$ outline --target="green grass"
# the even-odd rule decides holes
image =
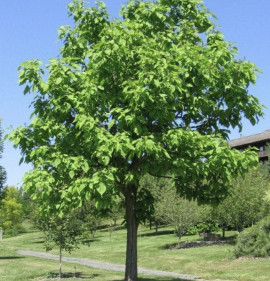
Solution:
[[[171,250],[165,245],[170,245],[177,242],[177,237],[167,229],[161,229],[161,234],[155,236],[153,231],[148,230],[142,226],[139,230],[138,241],[138,263],[140,267],[196,275],[208,280],[216,280],[214,279],[241,281],[269,281],[269,259],[255,260],[239,260],[233,258],[233,246],[229,245],[204,247],[198,248],[175,250]],[[27,250],[44,251],[42,234],[39,232],[31,232],[16,237],[4,239],[0,244],[0,281],[18,281],[41,280],[51,273],[57,273],[58,267],[58,262],[29,257],[21,257],[16,254],[16,250]],[[113,233],[111,239],[109,232],[103,231],[97,233],[95,241],[91,243],[90,247],[85,246],[81,246],[80,249],[72,252],[71,256],[116,263],[120,264],[124,264],[125,260],[125,230],[118,230]],[[76,265],[76,271],[81,272],[84,281],[92,280],[96,281],[123,280],[123,273],[112,272],[108,271],[93,269],[88,267]],[[148,281],[161,280],[172,281],[177,279],[169,278],[147,277],[146,279],[142,276],[140,280]],[[66,263],[63,267],[64,272],[74,274],[75,270],[74,265]],[[186,236],[182,240],[197,240],[199,236]],[[57,248],[50,253],[58,254]],[[69,256],[68,252],[65,256]]]

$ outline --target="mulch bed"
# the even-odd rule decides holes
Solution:
[[[220,241],[194,241],[188,242],[190,241],[180,243],[180,247],[179,248],[178,244],[171,245],[170,249],[172,250],[183,249],[193,248],[200,247],[210,246],[219,245],[230,245],[234,244],[234,241],[222,240],[218,240]]]

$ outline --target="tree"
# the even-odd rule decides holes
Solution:
[[[159,211],[163,220],[175,227],[175,230],[178,237],[178,245],[180,248],[180,242],[182,237],[188,230],[191,227],[202,221],[201,210],[196,202],[187,200],[182,198],[177,194],[175,189],[171,188],[172,187],[168,186],[164,190],[164,196],[161,200],[157,201],[156,207]]]
[[[23,213],[23,218],[26,219],[32,220],[34,222],[38,213],[38,206],[29,195],[25,192],[24,191],[22,187],[19,190],[20,194],[19,199],[19,203],[23,204],[22,205]]]
[[[0,165],[0,199],[1,201],[1,197],[2,189],[3,189],[6,178],[6,173],[5,168]],[[0,160],[2,157],[3,149],[3,145],[2,134],[1,125],[0,128]],[[0,120],[0,126],[1,124],[1,118]]]
[[[171,178],[180,195],[188,199],[196,199],[200,202],[214,202],[226,197],[230,186],[228,182],[239,173],[243,173],[251,166],[257,164],[257,155],[249,150],[242,153],[231,149],[223,138],[227,138],[230,127],[242,129],[242,118],[246,117],[254,125],[263,114],[259,100],[248,92],[248,86],[255,82],[258,70],[253,63],[236,59],[237,50],[233,45],[225,41],[211,20],[211,15],[198,0],[129,1],[121,10],[122,20],[110,19],[104,4],[100,3],[93,7],[86,7],[82,1],[74,0],[69,6],[69,14],[74,20],[74,26],[60,27],[59,36],[63,43],[59,56],[51,60],[44,70],[39,60],[24,62],[20,67],[20,84],[25,86],[24,93],[34,93],[32,123],[28,126],[18,128],[8,136],[23,153],[22,161],[33,164],[33,170],[24,177],[24,188],[35,197],[51,203],[43,206],[48,211],[56,210],[63,213],[66,208],[81,204],[85,200],[95,199],[98,208],[108,208],[113,200],[122,196],[125,201],[127,228],[127,244],[125,280],[137,281],[137,228],[144,210],[148,210],[151,199],[147,190],[139,190],[139,181],[146,174]]]
[[[213,208],[212,213],[213,219],[217,220],[223,231],[223,239],[225,236],[225,231],[230,227],[236,229],[237,231],[241,231],[245,228],[250,226],[258,221],[264,217],[269,211],[269,202],[264,201],[263,198],[265,198],[270,186],[269,183],[269,179],[263,172],[263,166],[261,166],[257,169],[250,170],[244,177],[240,176],[232,182],[233,187],[231,190],[231,194],[218,206]]]
[[[163,223],[165,223],[164,218],[164,210],[167,206],[167,200],[166,198],[168,194],[167,195],[168,186],[170,190],[172,185],[172,181],[170,179],[153,177],[148,174],[141,179],[140,184],[141,187],[149,191],[152,197],[153,202],[154,202],[152,211],[151,208],[148,213],[149,216],[148,219],[150,222],[150,228],[152,227],[152,223],[156,224],[155,225],[156,233],[157,235],[159,225]],[[152,205],[151,203],[150,206]]]
[[[234,254],[237,258],[241,256],[265,257],[270,257],[270,219],[269,215],[264,218],[251,227],[243,231],[237,238],[237,242],[234,249]]]
[[[199,206],[194,202],[190,202],[180,197],[176,190],[172,185],[173,183],[171,179],[165,178],[159,178],[148,175],[145,175],[140,182],[140,188],[146,189],[150,191],[153,200],[153,210],[147,215],[149,215],[148,219],[155,223],[156,229],[156,234],[158,231],[158,227],[160,224],[173,225],[175,229],[176,233],[178,237],[178,243],[180,244],[181,237],[186,233],[189,228],[197,223],[202,221],[204,210],[203,212],[203,207],[199,208]]]
[[[269,178],[270,176],[270,143],[268,142],[265,147],[265,149],[267,153],[268,156],[268,160],[263,162],[263,164],[262,171],[267,175],[268,175]]]
[[[124,208],[123,201],[121,200],[116,200],[114,205],[111,206],[106,215],[106,216],[109,220],[110,230],[110,241],[112,241],[112,235],[115,230],[116,230],[117,222],[121,218],[123,223],[124,212]]]
[[[77,215],[76,216],[81,220],[84,225],[85,231],[90,233],[91,234],[91,238],[94,239],[96,231],[97,231],[101,224],[101,219],[102,215],[95,207],[95,202],[93,201],[89,201],[91,202],[85,202],[82,207],[81,207],[74,211]]]
[[[17,234],[17,228],[20,227],[23,217],[23,213],[22,204],[18,201],[20,201],[19,197],[20,195],[19,190],[12,186],[6,186],[3,191],[4,196],[2,200],[1,199],[0,216],[0,227],[4,229],[5,231],[8,230],[16,234]]]
[[[225,239],[225,233],[228,228],[232,226],[232,220],[233,210],[232,201],[230,199],[226,198],[223,202],[218,205],[219,206],[212,207],[212,215],[213,220],[216,220],[218,224],[222,231],[222,238]]]
[[[82,221],[75,215],[77,214],[73,212],[66,215],[62,217],[55,215],[53,217],[47,218],[41,216],[39,217],[37,226],[45,233],[45,246],[47,251],[52,250],[56,244],[59,248],[59,278],[62,278],[62,257],[64,249],[70,253],[73,249],[78,248],[79,244],[85,242],[82,240],[82,236],[84,228]]]

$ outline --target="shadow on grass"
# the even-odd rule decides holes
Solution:
[[[37,244],[44,244],[45,242],[45,240],[37,240],[39,241],[35,241],[32,243]]]
[[[197,241],[184,241],[180,242],[180,247],[178,243],[173,243],[161,245],[158,249],[163,250],[177,250],[186,249],[197,248],[213,246],[236,245],[235,244],[235,240],[233,239],[228,239],[224,240],[208,241],[199,240]]]
[[[172,278],[167,277],[167,278],[165,277],[161,279],[162,278],[157,279],[156,280],[154,276],[153,278],[138,278],[138,281],[190,281],[190,279],[186,279]],[[116,281],[123,281],[123,279],[119,280],[121,279],[117,280],[113,280]]]
[[[236,243],[236,242],[238,235],[233,235],[231,236],[222,238],[223,241],[225,241],[229,244],[235,245]]]
[[[85,244],[97,242],[101,241],[101,239],[97,238],[90,238],[88,239],[84,239],[83,242]]]
[[[187,281],[187,279],[171,278],[168,277],[163,279],[158,279],[150,278],[152,279],[148,278],[139,278],[138,281],[153,281],[157,280],[162,281]],[[190,281],[190,279],[188,280]]]
[[[62,273],[62,279],[69,278],[78,278],[83,279],[88,278],[92,279],[90,278],[95,278],[101,276],[98,274],[93,274],[87,275],[87,276],[82,274],[82,272],[69,272],[67,273]],[[58,278],[59,276],[59,272],[51,272],[48,274],[48,278]]]
[[[0,256],[0,260],[5,260],[20,259],[25,257],[17,256]]]
[[[175,232],[174,230],[165,230],[161,231],[158,231],[156,234],[156,232],[141,234],[139,235],[142,237],[158,236],[172,234],[176,233]]]
[[[83,240],[83,243],[88,244],[86,243],[91,243],[101,241],[100,239],[96,238],[91,238]],[[35,241],[32,243],[39,244],[44,244],[45,242],[45,240],[37,240],[39,241]]]
[[[176,243],[165,244],[160,246],[159,248],[158,246],[158,249],[163,250],[170,250],[175,249],[178,245],[177,241]]]

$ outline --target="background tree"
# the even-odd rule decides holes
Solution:
[[[244,177],[240,176],[233,181],[233,187],[231,190],[231,194],[220,204],[212,209],[213,219],[217,220],[219,224],[223,231],[223,239],[225,235],[225,231],[230,227],[237,230],[237,231],[241,231],[245,228],[250,226],[258,221],[264,217],[269,211],[269,203],[263,200],[268,192],[270,187],[269,182],[269,178],[263,172],[263,166],[261,166],[255,170],[250,170]]]
[[[6,180],[6,172],[4,168],[0,164],[0,203],[1,201],[1,195],[4,185],[4,184]],[[1,126],[1,118],[0,121],[0,159],[2,158],[3,148],[4,148],[3,145],[2,133]]]
[[[214,227],[210,217],[211,213],[210,207],[207,205],[198,206],[196,202],[191,202],[180,197],[177,193],[175,187],[173,187],[173,181],[168,178],[159,178],[148,175],[145,175],[140,182],[140,185],[149,190],[154,200],[152,213],[150,213],[150,220],[155,223],[156,227],[156,232],[157,234],[159,224],[168,225],[173,225],[180,242],[182,236],[188,231],[189,231],[191,227],[193,232],[198,233]],[[196,227],[199,222],[198,228]]]
[[[106,216],[109,220],[110,228],[110,242],[112,239],[112,235],[115,230],[116,230],[117,224],[118,221],[121,220],[121,225],[124,221],[123,222],[124,214],[124,204],[123,200],[119,199],[120,200],[116,200],[112,206],[108,211]]]
[[[258,99],[248,93],[248,85],[255,83],[257,68],[253,63],[236,59],[237,51],[233,45],[225,41],[210,19],[211,15],[198,0],[129,1],[121,10],[122,20],[111,20],[103,3],[99,3],[94,7],[86,7],[82,1],[74,0],[69,6],[69,14],[74,18],[74,25],[59,28],[59,36],[64,42],[57,59],[51,59],[45,71],[41,66],[41,61],[34,60],[23,63],[20,68],[20,84],[25,84],[24,94],[30,92],[34,94],[32,122],[29,126],[19,128],[10,134],[10,139],[21,148],[23,156],[22,161],[33,164],[33,170],[24,177],[24,188],[35,197],[51,203],[45,207],[48,212],[53,205],[62,215],[65,208],[70,208],[94,197],[98,208],[108,208],[114,199],[124,197],[127,226],[127,247],[125,280],[137,281],[137,227],[151,206],[151,197],[146,189],[139,190],[140,178],[149,173],[155,176],[170,176],[181,196],[201,202],[214,202],[226,197],[230,186],[228,182],[239,173],[244,173],[248,167],[257,163],[257,155],[249,150],[242,153],[231,149],[223,138],[228,136],[229,128],[242,127],[242,118],[246,116],[254,125],[263,112]]]
[[[96,231],[98,230],[101,225],[102,219],[102,215],[103,215],[100,211],[96,209],[95,204],[96,203],[92,200],[93,201],[85,202],[82,206],[82,207],[75,209],[74,212],[75,212],[77,217],[80,218],[80,219],[84,226],[84,231],[86,234],[87,237],[89,232],[91,234],[91,238],[94,239]]]
[[[154,209],[149,210],[148,216],[147,219],[149,220],[151,229],[153,222],[155,225],[156,234],[157,234],[159,226],[163,223],[165,223],[163,215],[164,209],[164,208],[163,204],[165,200],[164,199],[166,196],[166,187],[172,185],[172,181],[168,179],[162,178],[157,178],[152,176],[148,174],[146,174],[140,181],[140,187],[149,190],[152,197],[154,201],[153,208]]]
[[[265,147],[266,152],[267,150],[268,160],[263,162],[262,171],[263,172],[270,178],[270,142],[268,142]]]
[[[59,249],[59,278],[62,278],[62,261],[63,251],[67,251],[70,253],[73,249],[78,248],[80,243],[85,243],[83,239],[82,239],[84,231],[84,225],[82,221],[77,217],[75,212],[71,212],[62,217],[55,215],[51,217],[44,217],[40,216],[37,222],[37,227],[44,232],[45,236],[45,247],[47,251],[52,250],[56,245]]]
[[[36,202],[32,199],[30,195],[28,195],[21,187],[19,190],[20,195],[19,198],[19,203],[23,204],[22,205],[23,213],[23,219],[25,220],[29,220],[33,222],[35,222],[38,212],[38,206]]]
[[[163,199],[157,202],[156,206],[160,213],[162,218],[165,222],[174,226],[176,233],[178,237],[178,246],[180,247],[181,238],[188,230],[191,227],[202,221],[202,216],[201,210],[197,203],[193,201],[189,201],[180,197],[177,193],[175,189],[171,188],[171,186],[167,186],[167,187],[163,189],[164,194],[165,194]]]
[[[269,215],[264,218],[251,227],[244,230],[237,238],[237,242],[235,246],[234,253],[236,257],[244,256],[263,257],[270,257],[270,219]]]
[[[20,229],[22,228],[21,225],[23,218],[23,207],[21,203],[20,202],[20,194],[19,190],[12,186],[6,186],[3,191],[4,196],[2,200],[1,199],[0,214],[0,227],[6,232],[4,233],[9,233],[13,235],[17,234]]]
[[[222,231],[222,237],[224,240],[225,236],[225,232],[231,227],[232,227],[232,220],[233,212],[234,208],[233,207],[231,197],[230,199],[226,198],[224,201],[217,206],[212,207],[212,211],[211,215],[214,221],[215,219]]]

